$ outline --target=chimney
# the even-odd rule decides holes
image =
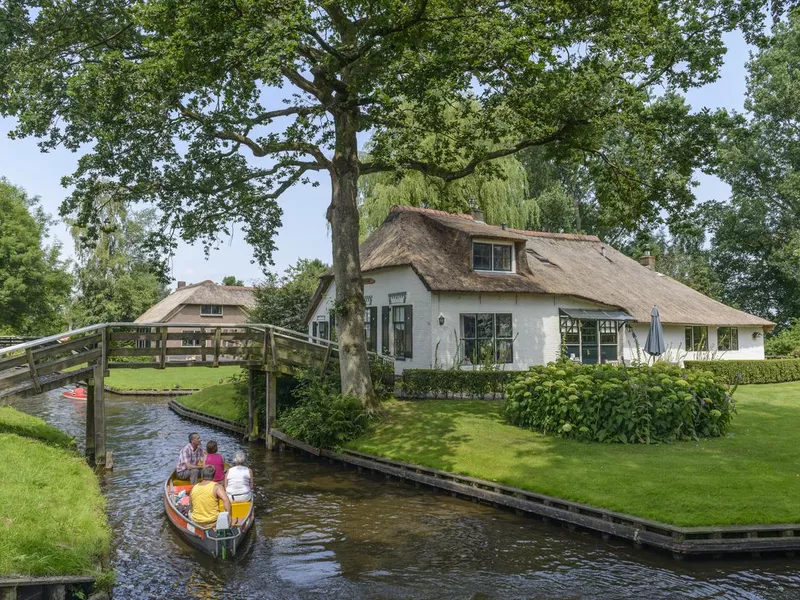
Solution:
[[[186,282],[184,281],[178,281],[177,284],[177,288],[175,289],[180,289],[186,286]]]
[[[478,208],[473,207],[471,211],[471,215],[476,222],[485,223],[485,215],[484,211]]]
[[[653,271],[655,271],[655,256],[651,255],[649,247],[646,247],[642,256],[638,260],[640,264],[644,266]]]

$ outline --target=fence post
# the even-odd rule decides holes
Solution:
[[[276,418],[277,402],[277,373],[273,371],[265,371],[266,405],[266,445],[268,450],[273,450],[275,441],[271,434]]]

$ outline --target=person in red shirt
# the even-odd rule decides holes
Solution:
[[[224,460],[222,456],[217,453],[218,447],[217,443],[211,439],[207,444],[206,449],[207,452],[205,460],[205,465],[213,465],[215,469],[213,480],[215,482],[221,482],[224,480],[225,470]]]

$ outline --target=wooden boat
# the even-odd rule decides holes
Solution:
[[[85,387],[81,386],[75,387],[75,388],[62,392],[62,396],[66,398],[73,399],[80,399],[84,400],[87,399],[87,391]]]
[[[239,523],[225,530],[218,531],[215,526],[208,527],[192,521],[188,515],[182,512],[177,502],[177,496],[184,490],[188,496],[193,486],[189,481],[178,479],[175,470],[164,484],[164,505],[166,513],[171,523],[188,543],[216,558],[224,559],[235,556],[244,539],[254,522],[254,501],[231,502],[231,520],[239,518]],[[223,511],[223,503],[219,500],[219,509]]]

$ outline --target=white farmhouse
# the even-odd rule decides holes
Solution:
[[[588,363],[636,360],[639,346],[644,346],[653,305],[659,307],[669,359],[764,359],[764,334],[774,323],[722,304],[656,271],[653,257],[647,256],[637,262],[590,235],[546,233],[518,230],[485,224],[479,210],[470,215],[457,215],[434,210],[395,206],[380,228],[360,247],[366,304],[366,335],[369,349],[395,358],[397,374],[407,368],[464,367],[490,360],[512,371],[555,360],[564,349],[573,359]],[[309,335],[328,339],[335,336],[335,281],[330,273],[323,275],[307,317]]]

